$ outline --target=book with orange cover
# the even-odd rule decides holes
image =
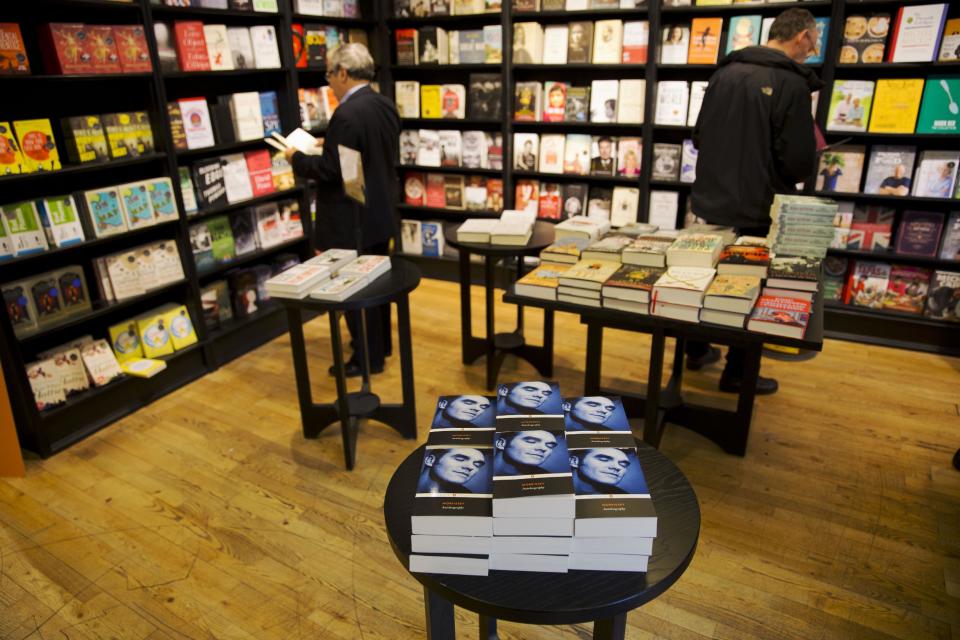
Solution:
[[[30,74],[30,67],[19,26],[15,23],[0,23],[0,75],[13,74]]]
[[[717,64],[720,45],[720,38],[723,22],[723,18],[694,18],[691,25],[687,64]]]

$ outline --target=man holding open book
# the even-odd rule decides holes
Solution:
[[[297,175],[318,181],[317,231],[316,242],[322,248],[358,248],[355,225],[356,207],[360,209],[360,249],[363,254],[388,254],[390,240],[398,235],[398,222],[395,209],[399,190],[395,165],[398,155],[400,120],[394,103],[373,90],[368,84],[374,79],[374,62],[367,48],[357,42],[339,46],[328,54],[326,77],[339,103],[329,122],[322,154],[314,155],[288,148],[285,153]],[[391,349],[390,308],[385,306],[367,311],[367,329],[371,373],[381,373]],[[366,204],[359,205],[345,195],[338,149],[340,145],[358,151],[362,158]],[[354,352],[346,367],[348,377],[361,375],[362,344],[359,312],[351,312],[346,315]]]

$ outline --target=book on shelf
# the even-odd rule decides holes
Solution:
[[[830,18],[826,17],[815,17],[817,35],[813,52],[805,59],[804,64],[810,65],[823,63],[830,23]]]
[[[616,123],[617,109],[617,102],[619,94],[619,80],[592,80],[590,90],[590,121],[597,123]]]
[[[940,39],[946,19],[949,6],[947,3],[939,3],[914,6],[900,6],[894,24],[887,58],[888,62],[932,62],[939,49]]]
[[[591,60],[592,64],[622,64],[623,21],[619,20],[600,20],[595,23]]]
[[[942,35],[942,40],[938,57],[938,61],[955,61],[960,59],[960,17],[946,20]]]
[[[567,45],[567,62],[570,64],[589,64],[591,59],[594,26],[593,22],[579,21],[569,23],[569,37]]]
[[[942,270],[937,270],[933,272],[924,310],[924,316],[931,318],[956,322],[960,322],[960,273]]]
[[[884,59],[886,42],[890,25],[890,13],[872,13],[868,15],[864,14],[848,15],[845,20],[842,40],[838,58],[838,64],[871,64],[882,63]]]
[[[27,53],[18,23],[0,23],[0,75],[29,74],[31,69]]]
[[[863,192],[870,194],[904,196],[909,195],[912,184],[911,180],[916,156],[916,147],[910,146],[876,145],[872,147]]]
[[[924,305],[930,285],[932,273],[930,269],[919,267],[893,264],[882,304],[884,308],[919,315],[923,313]]]
[[[716,64],[718,59],[720,46],[720,38],[723,27],[723,18],[693,18],[690,28],[689,47],[686,60],[686,64]]]
[[[611,217],[612,201],[613,194],[611,189],[605,187],[591,186],[588,191],[587,210],[587,215],[590,217],[604,220],[609,222]]]
[[[611,225],[615,227],[620,227],[636,222],[639,209],[639,202],[640,192],[638,188],[618,185],[614,187],[611,201],[610,218]]]
[[[542,64],[559,65],[565,65],[568,61],[568,51],[569,29],[569,25],[546,25],[543,31],[543,39]]]
[[[656,98],[655,123],[659,125],[685,125],[687,121],[689,94],[689,84],[685,81],[658,81],[657,86]]]
[[[868,131],[872,133],[913,133],[917,123],[918,114],[921,104],[921,97],[924,91],[924,79],[902,79],[882,78],[877,80],[873,104]]]
[[[445,84],[441,86],[441,117],[449,119],[458,119],[463,120],[466,116],[466,88],[460,84]]]
[[[869,121],[875,84],[873,80],[834,80],[829,111],[826,127],[828,131],[840,131],[865,132]]]
[[[844,293],[844,303],[871,308],[882,308],[883,301],[888,285],[891,267],[889,263],[860,260],[855,260],[848,274],[848,281]]]
[[[668,24],[661,28],[660,64],[686,64],[689,47],[690,35],[690,27],[687,25],[675,24]]]
[[[694,81],[690,83],[688,101],[686,125],[691,127],[695,126],[697,121],[707,87],[708,82],[704,81]]]
[[[649,21],[626,21],[623,25],[621,60],[622,64],[644,64],[647,62],[649,42]]]
[[[960,117],[956,100],[960,99],[960,77],[929,76],[924,84],[922,99],[916,129],[916,133],[941,134],[957,134],[960,130]]]
[[[960,151],[944,151],[926,150],[921,153],[913,185],[913,196],[936,198],[952,198],[955,190],[958,168],[960,164]]]
[[[543,27],[537,22],[519,22],[513,24],[513,63],[518,64],[541,64],[543,47]]]
[[[432,257],[439,257],[444,256],[445,242],[444,230],[442,221],[423,221],[421,224],[421,255]]]
[[[859,193],[860,185],[865,153],[865,147],[861,145],[840,145],[822,153],[818,169],[816,187],[817,191]]]
[[[896,236],[895,250],[896,254],[935,258],[944,225],[945,215],[941,212],[927,212],[906,210],[902,213]]]
[[[34,119],[30,120],[17,120],[12,122],[12,128],[17,140],[20,154],[20,173],[29,173],[60,170],[62,167],[50,120],[46,119]]]
[[[943,237],[938,255],[941,260],[960,260],[960,211],[954,211],[950,213],[944,229]]]
[[[543,88],[540,82],[517,82],[515,89],[515,97],[513,117],[515,121],[540,121],[542,117],[543,98],[542,91]]]
[[[664,230],[676,229],[676,224],[679,207],[679,193],[675,191],[651,190],[648,211],[648,222],[657,225],[659,229]]]
[[[854,209],[846,248],[863,251],[882,251],[889,248],[895,215],[895,210],[887,207],[872,205],[857,205]]]
[[[501,118],[502,108],[502,81],[499,74],[474,73],[469,75],[468,86],[468,114],[471,119],[486,120],[493,120]]]
[[[757,46],[767,41],[761,39],[762,24],[761,15],[743,15],[731,18],[726,41],[725,54],[752,46]]]
[[[680,167],[681,145],[668,143],[654,143],[653,148],[653,165],[651,177],[655,180],[668,181],[678,181],[680,174]]]

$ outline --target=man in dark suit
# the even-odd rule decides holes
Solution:
[[[363,164],[366,204],[359,207],[360,223],[360,248],[364,254],[387,254],[390,240],[399,232],[395,207],[399,189],[395,164],[398,154],[400,119],[394,103],[373,90],[369,85],[374,76],[374,62],[366,47],[356,42],[338,47],[328,55],[326,78],[339,103],[328,125],[322,155],[309,155],[296,151],[287,151],[287,157],[297,175],[315,180],[318,184],[317,243],[321,248],[357,248],[355,221],[357,204],[345,195],[340,167],[338,147],[342,145],[361,152]],[[367,327],[371,373],[380,373],[391,350],[390,308],[386,305],[367,311]],[[361,375],[362,344],[359,311],[346,314],[354,352],[346,367],[348,377]]]

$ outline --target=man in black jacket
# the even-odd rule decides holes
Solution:
[[[698,150],[697,173],[691,196],[691,212],[709,223],[736,227],[741,235],[767,235],[770,223],[769,210],[775,193],[795,193],[795,185],[812,175],[816,165],[816,144],[811,106],[811,93],[823,85],[811,69],[801,63],[815,51],[818,37],[814,16],[806,9],[789,9],[778,16],[771,27],[766,45],[745,48],[727,55],[710,80],[693,134],[694,143]],[[720,390],[734,392],[740,391],[744,353],[742,349],[730,348],[720,384]],[[719,359],[720,351],[705,343],[687,343],[687,368],[696,370]],[[756,393],[773,393],[778,389],[776,380],[760,377]]]
[[[366,204],[359,207],[360,229],[360,245],[363,253],[384,255],[389,251],[389,241],[397,235],[398,225],[395,206],[399,194],[395,162],[398,157],[400,119],[394,103],[373,90],[368,84],[374,77],[374,62],[367,49],[357,42],[338,47],[328,55],[326,77],[339,103],[328,125],[322,155],[309,155],[288,150],[287,157],[297,175],[316,180],[318,184],[317,243],[321,248],[357,248],[355,218],[358,205],[344,194],[338,151],[340,144],[358,151],[362,154]],[[391,350],[390,307],[384,306],[366,311],[371,373],[382,373],[385,358]],[[346,367],[348,376],[359,376],[362,351],[359,311],[346,314],[354,352]]]

